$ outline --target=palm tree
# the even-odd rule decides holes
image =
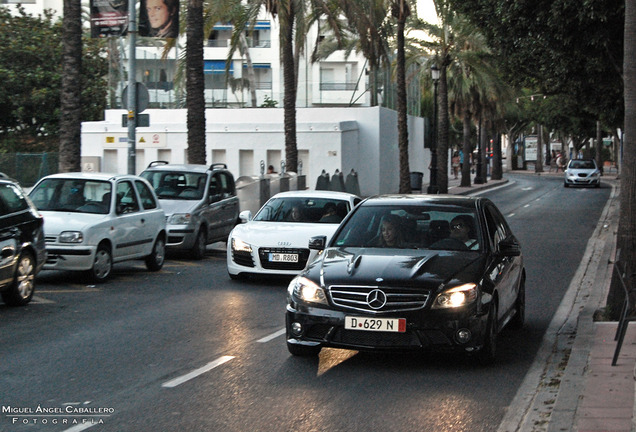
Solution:
[[[76,172],[81,170],[81,86],[77,84],[81,82],[82,41],[81,4],[80,0],[64,0],[63,11],[63,25],[64,29],[63,42],[63,69],[62,78],[60,132],[59,161],[59,172]]]
[[[186,99],[187,113],[188,145],[188,162],[194,164],[206,164],[206,138],[205,101],[204,92],[205,88],[203,52],[204,27],[203,12],[203,0],[188,0],[187,20],[186,77],[187,101]]]
[[[262,8],[274,18],[278,20],[279,28],[279,40],[281,52],[281,58],[283,69],[284,94],[283,105],[284,110],[285,160],[286,166],[289,171],[297,172],[298,158],[296,128],[296,104],[298,59],[303,53],[306,34],[306,25],[309,19],[307,12],[308,5],[306,0],[251,0],[248,4],[247,14],[251,23],[255,21]],[[236,31],[245,31],[242,27],[234,29]]]

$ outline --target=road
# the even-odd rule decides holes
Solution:
[[[541,340],[573,277],[611,191],[606,184],[600,189],[563,188],[562,179],[508,174],[508,185],[483,193],[497,204],[523,245],[527,271],[527,325],[519,332],[505,331],[500,338],[498,363],[484,368],[469,359],[449,356],[368,354],[325,348],[318,359],[294,358],[287,353],[283,334],[286,285],[290,279],[262,278],[238,282],[229,280],[225,267],[225,251],[212,248],[204,260],[195,262],[172,255],[160,273],[148,273],[142,262],[117,264],[112,280],[100,286],[85,285],[75,274],[44,271],[38,278],[37,298],[28,307],[13,309],[0,304],[0,431],[324,431],[495,431],[533,361]]]

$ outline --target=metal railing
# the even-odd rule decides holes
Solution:
[[[324,83],[320,82],[320,91],[352,91],[356,90],[358,84],[354,82],[350,82],[338,83],[339,82]]]

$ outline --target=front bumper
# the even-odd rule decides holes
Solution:
[[[189,250],[193,248],[196,240],[197,231],[192,225],[176,225],[168,224],[166,228],[167,230],[167,236],[166,249],[178,249]]]
[[[564,181],[568,185],[576,185],[591,186],[595,186],[600,184],[600,177],[597,176],[593,177],[585,177],[567,176]]]
[[[345,316],[377,317],[355,312],[346,312],[300,306],[296,308],[293,304],[287,306],[286,320],[287,342],[291,344],[351,349],[366,351],[405,351],[472,352],[478,351],[483,345],[488,316],[487,309],[478,314],[475,307],[460,312],[438,311],[421,311],[383,315],[388,318],[407,318],[406,331],[402,333],[350,330],[344,328]],[[460,342],[458,332],[470,331],[471,338],[467,341]],[[299,323],[302,329],[299,333],[292,331],[292,323]]]
[[[47,246],[47,257],[42,269],[49,270],[88,270],[92,268],[95,260],[96,246],[84,246],[63,245]]]
[[[310,263],[314,261],[317,255],[317,251],[303,248],[254,247],[252,252],[237,252],[232,250],[232,242],[230,237],[227,243],[227,269],[229,274],[234,275],[246,274],[283,275],[296,276],[305,269]],[[292,252],[299,254],[300,258],[299,263],[287,265],[285,263],[277,264],[267,263],[267,257],[270,252],[277,252],[281,253]]]

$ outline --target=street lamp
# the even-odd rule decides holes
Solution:
[[[431,147],[431,154],[430,177],[429,185],[427,189],[427,194],[439,194],[439,189],[437,181],[437,175],[438,171],[437,162],[437,139],[438,107],[438,101],[437,90],[440,72],[435,63],[431,67],[431,75],[434,85],[434,108],[433,131],[433,141]]]

